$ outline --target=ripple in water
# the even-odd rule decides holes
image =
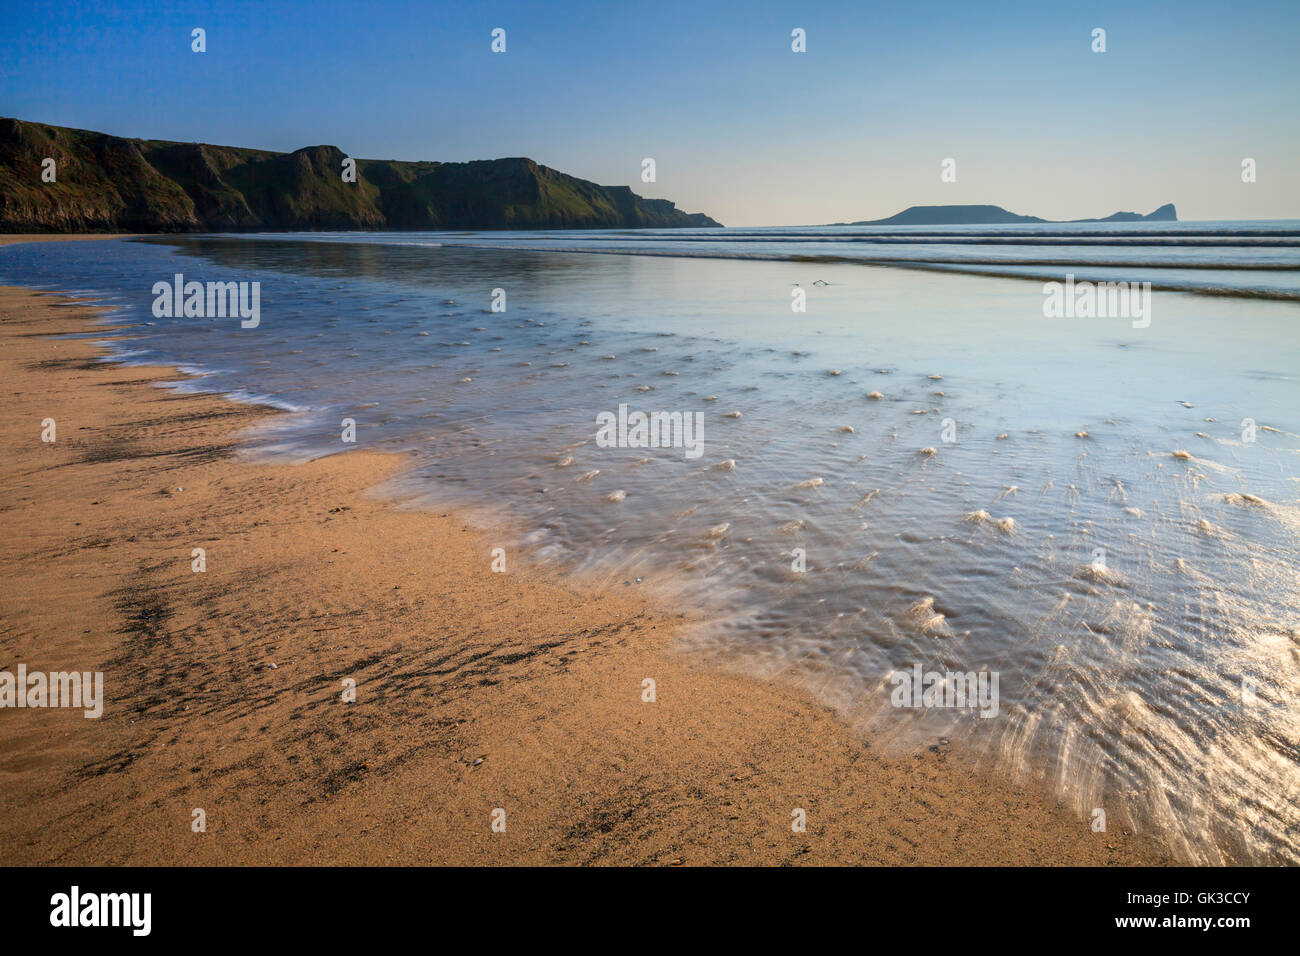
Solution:
[[[601,582],[644,587],[704,612],[689,645],[730,665],[805,687],[886,745],[912,749],[944,736],[970,758],[1060,793],[1087,820],[1102,807],[1111,822],[1154,832],[1186,861],[1300,863],[1300,584],[1296,306],[1283,302],[1156,294],[1149,328],[1109,320],[1044,320],[1040,283],[828,263],[592,255],[401,244],[359,236],[346,241],[207,239],[0,250],[3,281],[57,287],[69,277],[118,308],[135,361],[183,363],[206,373],[185,386],[236,392],[297,409],[256,433],[261,453],[294,459],[340,450],[338,421],[356,418],[360,445],[414,451],[415,465],[388,489],[419,504],[459,506],[535,557]],[[263,319],[259,331],[151,317],[149,288],[179,270],[203,279],[262,280]],[[703,414],[703,454],[691,459],[678,447],[603,447],[595,419],[623,405],[646,412]],[[914,668],[941,674],[998,673],[998,714],[893,706],[896,681]],[[509,313],[485,312],[495,287],[510,291]],[[809,312],[790,314],[791,284],[807,289]]]

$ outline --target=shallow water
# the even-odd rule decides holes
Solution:
[[[186,386],[226,391],[296,410],[255,435],[260,453],[294,458],[361,447],[415,450],[417,463],[390,490],[428,505],[457,504],[502,530],[500,544],[619,585],[655,587],[709,612],[696,645],[742,667],[805,684],[888,743],[929,745],[940,736],[1014,774],[1036,778],[1089,813],[1156,830],[1188,860],[1300,861],[1300,583],[1297,380],[1300,310],[1290,301],[1155,292],[1148,328],[1126,319],[1044,319],[1042,282],[789,258],[793,245],[765,244],[775,259],[590,254],[552,248],[614,242],[658,252],[732,240],[618,233],[251,237],[9,247],[0,251],[0,281],[96,294],[128,328],[113,346],[131,361],[181,364],[203,375]],[[1296,261],[1286,246],[1253,252],[1239,244],[1174,268],[1154,251],[1096,247],[1017,245],[1020,259],[1062,258],[1045,276],[1124,256],[1123,278],[1143,279],[1160,268],[1214,284],[1225,260]],[[261,281],[261,326],[243,330],[236,319],[155,319],[151,286],[180,272],[188,279]],[[891,674],[921,664],[926,670],[998,673],[998,716],[891,706]],[[600,447],[596,418],[620,408],[702,415],[703,450]],[[1280,290],[1296,283],[1292,272],[1240,269],[1231,270]],[[343,418],[357,421],[356,446],[339,441]],[[807,312],[791,312],[794,284],[807,295]],[[506,312],[492,312],[492,289],[506,290]],[[983,247],[962,263],[979,268],[989,256]],[[1242,236],[1242,225],[1195,233]]]
[[[1007,276],[1058,279],[1066,270],[1091,281],[1149,281],[1157,288],[1300,301],[1300,220],[1278,220],[1257,222],[1051,223],[994,226],[902,227],[833,226],[744,229],[709,229],[370,234],[365,241],[419,246],[454,245],[488,248],[769,260],[868,263]],[[313,234],[322,242],[355,242],[355,234]]]

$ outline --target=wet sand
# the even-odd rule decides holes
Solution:
[[[1150,836],[1092,832],[1088,822],[1049,797],[972,770],[941,744],[887,755],[801,691],[735,674],[674,649],[689,621],[628,587],[602,591],[524,566],[507,553],[507,573],[492,572],[492,542],[454,515],[405,510],[367,491],[403,465],[400,457],[357,450],[298,465],[255,465],[239,458],[239,431],[278,412],[151,386],[183,377],[173,369],[98,364],[93,343],[50,336],[84,331],[95,310],[30,290],[0,289],[5,449],[0,466],[0,670],[100,670],[107,700],[101,720],[67,710],[0,710],[0,864],[1146,864],[1171,862]],[[56,419],[57,442],[40,441],[45,418]],[[794,809],[806,810],[807,831],[792,832]],[[194,548],[205,549],[206,571],[191,570]],[[656,681],[656,702],[642,701],[645,678]],[[356,681],[356,702],[342,700],[347,678]],[[206,833],[191,827],[196,808],[206,815]],[[505,832],[492,830],[496,809],[505,810]]]

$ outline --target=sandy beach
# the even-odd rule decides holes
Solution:
[[[939,742],[911,753],[886,753],[797,690],[722,670],[674,649],[686,618],[625,587],[602,592],[508,561],[506,574],[492,571],[491,542],[456,515],[406,510],[367,492],[403,465],[401,457],[356,450],[294,466],[253,464],[238,458],[240,431],[277,411],[153,386],[179,372],[99,363],[93,342],[54,335],[85,332],[96,311],[49,294],[0,289],[6,403],[0,527],[0,669],[103,671],[106,701],[100,720],[67,710],[0,710],[0,861],[9,864],[1032,864],[1127,865],[1171,862],[1151,836],[1092,832],[1087,821],[1040,793],[973,771]],[[57,422],[57,441],[40,440],[46,418]],[[794,810],[806,810],[807,832],[792,831]],[[195,548],[204,549],[206,571],[191,570]],[[655,681],[656,701],[643,702],[644,679]],[[206,832],[192,829],[195,809],[204,811]],[[342,699],[348,680],[355,681],[355,702]],[[491,824],[504,809],[504,833]]]

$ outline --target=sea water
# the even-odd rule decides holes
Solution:
[[[96,333],[120,360],[180,365],[194,376],[179,387],[220,391],[290,411],[247,436],[255,454],[287,461],[362,448],[411,451],[410,467],[385,490],[414,505],[458,507],[477,517],[500,547],[611,586],[643,588],[699,611],[689,648],[750,672],[804,686],[886,747],[917,748],[943,739],[964,756],[1068,799],[1086,827],[1104,809],[1109,824],[1152,831],[1189,862],[1300,862],[1300,405],[1300,223],[1182,223],[924,230],[693,230],[678,232],[261,235],[14,246],[0,250],[0,282],[73,291],[111,307],[112,334]],[[156,318],[152,286],[186,280],[260,282],[261,323],[245,330],[237,318]],[[1045,281],[1151,281],[1150,319],[1045,317]],[[899,705],[900,680],[914,673],[996,676],[997,709]],[[651,448],[625,426],[636,412],[700,422],[698,454],[670,439]],[[355,443],[343,442],[344,420],[355,422]]]

